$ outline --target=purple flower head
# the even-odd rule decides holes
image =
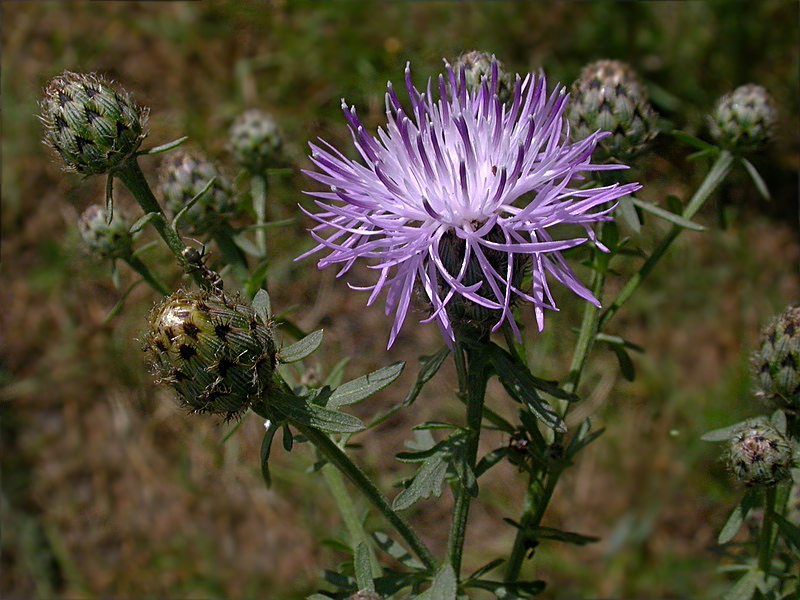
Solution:
[[[319,244],[300,258],[324,249],[329,253],[318,261],[319,268],[341,263],[340,277],[360,258],[365,258],[379,273],[376,284],[359,289],[371,291],[368,306],[386,289],[386,314],[395,313],[389,344],[395,340],[416,293],[428,299],[432,312],[422,322],[435,320],[448,344],[455,339],[453,322],[462,316],[489,315],[493,331],[507,322],[518,338],[520,333],[511,308],[520,298],[533,304],[539,329],[543,329],[544,309],[557,309],[549,288],[547,274],[586,300],[598,304],[559,253],[595,238],[591,223],[608,219],[616,199],[640,189],[639,183],[585,189],[570,187],[588,171],[622,168],[618,165],[592,165],[591,154],[604,133],[598,132],[578,142],[570,143],[564,111],[569,97],[560,85],[548,96],[544,75],[517,77],[513,97],[506,105],[497,97],[498,71],[494,62],[491,76],[476,87],[467,87],[463,72],[457,75],[449,65],[438,81],[438,100],[433,97],[431,80],[423,93],[412,85],[409,65],[404,73],[411,104],[409,113],[403,108],[390,82],[386,96],[388,124],[373,137],[366,132],[353,109],[342,103],[361,161],[351,160],[325,142],[324,148],[311,143],[311,160],[320,171],[306,173],[331,191],[309,192],[323,212],[308,215],[320,223],[310,231]],[[562,224],[582,226],[587,236],[555,240],[548,228]],[[532,275],[532,285],[523,287],[524,274]]]

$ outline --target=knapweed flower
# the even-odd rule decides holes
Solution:
[[[455,339],[454,327],[461,319],[491,322],[492,331],[507,322],[519,338],[519,329],[511,309],[519,298],[533,304],[539,329],[543,328],[543,309],[556,309],[547,278],[548,274],[586,300],[597,303],[559,253],[595,238],[591,224],[608,218],[615,200],[640,188],[639,183],[584,189],[572,185],[588,171],[610,169],[618,166],[590,164],[593,149],[605,134],[597,133],[571,143],[563,113],[568,97],[561,85],[548,95],[544,75],[517,77],[511,102],[503,103],[498,96],[498,66],[494,62],[491,76],[475,89],[468,89],[463,71],[458,78],[450,65],[438,81],[438,100],[434,98],[431,81],[423,93],[413,86],[408,65],[405,75],[412,108],[406,113],[390,82],[386,98],[388,125],[373,137],[365,131],[353,108],[342,106],[363,163],[348,158],[328,144],[323,148],[311,143],[312,161],[320,171],[307,173],[331,190],[310,192],[323,212],[308,215],[320,223],[310,231],[319,244],[303,257],[318,251],[329,251],[317,266],[342,265],[341,276],[359,259],[368,259],[379,273],[377,283],[362,289],[371,290],[368,305],[386,288],[386,313],[395,313],[389,344],[396,338],[416,292],[428,299],[432,313],[423,322],[435,320],[448,344]],[[556,225],[581,226],[587,235],[556,239],[549,230]],[[522,285],[528,271],[533,279],[529,288]]]
[[[730,441],[728,456],[728,462],[733,473],[738,479],[747,485],[768,486],[774,485],[788,476],[792,458],[792,446],[790,441],[773,427],[764,423],[757,422],[743,426]]]
[[[764,329],[761,336],[761,346],[758,352],[754,354],[752,361],[756,384],[756,396],[775,407],[800,415],[800,305],[788,307],[785,311],[773,319]]]
[[[722,146],[744,152],[757,150],[766,146],[774,134],[777,116],[777,103],[763,86],[750,84],[739,87],[719,99],[708,119],[710,132],[714,140]]]
[[[114,211],[113,218],[109,223],[106,207],[99,205],[90,205],[82,214],[78,222],[79,232],[88,250],[94,255],[100,258],[129,258],[133,251],[133,239],[130,232],[131,224],[127,218],[118,211]]]

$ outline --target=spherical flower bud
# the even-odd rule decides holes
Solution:
[[[125,90],[115,87],[105,79],[95,74],[82,74],[65,72],[50,81],[45,90],[45,95],[41,105],[42,112],[41,119],[45,127],[44,141],[60,154],[69,169],[84,174],[99,174],[109,172],[130,158],[139,147],[145,135],[144,127],[147,119],[147,109],[139,107]]]
[[[615,60],[600,60],[585,66],[579,79],[573,83],[570,100],[566,113],[571,125],[571,138],[577,141],[584,139],[598,130],[611,133],[599,142],[598,148],[603,157],[623,161],[643,152],[657,133],[655,114],[649,102],[646,90],[635,72],[628,64]]]
[[[772,137],[776,121],[777,109],[774,100],[763,86],[748,84],[740,87],[719,99],[708,119],[711,136],[719,144],[725,147],[745,151],[756,150],[766,145]]]
[[[181,149],[165,159],[160,168],[158,176],[158,188],[164,200],[164,208],[168,215],[174,217],[196,196],[206,187],[211,179],[216,178],[210,188],[188,209],[179,222],[192,233],[197,234],[207,233],[236,214],[237,206],[235,201],[233,184],[212,162],[197,152]]]
[[[792,456],[792,447],[790,441],[775,429],[766,423],[756,422],[744,426],[731,438],[728,456],[728,463],[735,477],[747,485],[772,486],[784,479],[789,473]]]
[[[281,150],[283,142],[277,123],[268,113],[255,109],[251,109],[240,115],[234,122],[230,130],[230,144],[235,160],[242,166],[252,172],[258,173],[275,164]]]
[[[154,372],[162,383],[171,384],[177,393],[181,404],[198,413],[223,414],[230,418],[242,414],[257,400],[263,400],[269,392],[276,363],[276,349],[270,325],[264,322],[250,306],[238,296],[228,295],[222,292],[192,291],[181,289],[154,307],[149,317],[150,329],[145,338],[144,348]]]
[[[756,385],[756,395],[777,408],[800,414],[800,305],[790,307],[768,324],[762,334],[760,350],[753,356],[752,362],[755,373]]]
[[[515,78],[512,74],[505,71],[503,64],[488,53],[479,51],[468,51],[459,56],[453,68],[458,81],[463,73],[468,90],[478,90],[484,82],[491,82],[493,63],[497,66],[498,73],[497,78],[497,95],[501,102],[508,102],[513,98]]]
[[[91,205],[83,212],[78,222],[78,228],[83,241],[91,252],[100,258],[122,258],[130,256],[132,252],[132,236],[130,232],[131,224],[125,216],[118,210],[114,212],[112,220],[109,224],[107,211],[102,205]]]

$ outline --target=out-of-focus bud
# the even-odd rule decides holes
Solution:
[[[566,112],[571,127],[570,134],[573,141],[580,141],[599,130],[612,133],[598,144],[598,152],[601,159],[613,159],[624,162],[643,152],[657,133],[656,116],[651,106],[645,89],[634,70],[628,64],[615,60],[600,60],[583,67],[580,78],[572,84],[570,99]]]
[[[179,226],[185,227],[192,234],[205,234],[236,215],[238,206],[235,201],[234,187],[224,173],[209,160],[196,151],[180,149],[164,160],[160,167],[158,175],[158,189],[164,200],[164,211],[173,218],[216,177],[214,184],[188,209],[179,222]]]
[[[754,355],[752,360],[756,381],[756,395],[774,407],[800,415],[800,304],[788,308],[765,327],[762,333],[760,350]]]
[[[78,227],[81,237],[91,253],[101,258],[128,258],[132,252],[132,236],[130,232],[131,224],[118,210],[114,212],[113,219],[109,224],[107,210],[101,205],[91,205],[83,212],[78,222]]]
[[[369,590],[360,590],[349,597],[348,600],[382,600],[382,596],[373,591]]]
[[[763,148],[773,137],[777,113],[776,103],[764,87],[752,84],[741,86],[719,99],[708,119],[711,136],[720,145],[727,148],[746,152]]]
[[[97,74],[82,74],[66,72],[50,80],[44,91],[44,98],[41,104],[42,113],[40,118],[45,127],[44,141],[58,152],[65,162],[68,169],[84,174],[100,174],[109,172],[130,158],[139,147],[145,135],[145,127],[148,111],[139,107],[125,90],[117,88]]]
[[[236,161],[244,168],[255,173],[260,173],[275,164],[281,152],[283,141],[278,125],[271,115],[264,111],[256,109],[250,109],[241,114],[233,123],[230,130],[230,147]]]
[[[223,414],[230,418],[240,415],[258,401],[263,401],[270,391],[276,362],[276,349],[270,325],[264,322],[251,307],[239,297],[228,295],[219,290],[211,292],[182,290],[176,292],[154,308],[149,317],[150,329],[145,338],[144,348],[149,362],[161,383],[168,383],[176,390],[181,404],[198,413]]]
[[[764,423],[756,422],[744,426],[731,438],[728,456],[728,463],[736,478],[749,486],[753,485],[768,487],[776,484],[788,476],[792,457],[792,445],[784,436],[771,426]]]
[[[515,83],[515,78],[513,74],[506,72],[503,63],[499,61],[492,55],[486,52],[478,51],[469,51],[460,55],[452,66],[458,82],[463,72],[468,90],[476,90],[485,82],[492,83],[493,62],[497,64],[497,96],[503,102],[507,102],[513,99]]]

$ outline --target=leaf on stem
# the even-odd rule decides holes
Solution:
[[[456,600],[458,584],[455,572],[451,564],[448,561],[440,570],[433,580],[430,588],[423,593],[417,596],[417,600]]]
[[[487,346],[489,359],[494,368],[497,375],[503,386],[512,398],[528,407],[542,423],[554,430],[562,433],[566,432],[566,426],[558,415],[547,402],[542,399],[536,391],[537,388],[541,389],[543,381],[533,376],[526,366],[521,365],[514,361],[511,355],[492,342]]]
[[[418,570],[424,569],[424,565],[412,555],[402,546],[383,532],[377,531],[371,535],[376,542],[377,546],[403,565],[411,569]]]
[[[398,362],[343,384],[332,393],[327,405],[333,409],[353,404],[362,400],[383,389],[396,380],[403,370],[405,363]]]
[[[367,546],[364,542],[360,542],[356,547],[354,559],[354,571],[358,588],[360,590],[365,590],[374,591],[375,589],[372,573],[371,555]]]
[[[765,200],[771,200],[771,195],[765,182],[758,172],[754,165],[747,159],[742,157],[739,157],[740,162],[742,163],[750,176],[759,192]]]
[[[718,537],[718,544],[725,544],[732,540],[740,528],[742,524],[748,517],[756,505],[758,494],[758,490],[754,489],[748,489],[745,493],[740,503],[735,507],[726,523],[723,527]]]
[[[268,463],[271,451],[271,445],[278,428],[277,424],[268,421],[266,425],[266,430],[264,438],[263,438],[260,452],[261,472],[267,488],[271,487],[271,476]]]
[[[354,433],[365,429],[360,420],[351,415],[332,411],[309,402],[307,398],[301,398],[294,395],[290,397],[276,397],[271,399],[271,405],[295,425],[305,425],[313,427],[329,434],[340,433]]]
[[[252,308],[256,313],[265,323],[269,322],[272,314],[270,297],[266,290],[260,289],[255,294],[252,301]]]
[[[281,363],[292,363],[303,359],[307,357],[317,350],[321,343],[323,338],[323,330],[317,330],[290,346],[281,350],[279,355]]]
[[[178,139],[145,151],[137,152],[137,155],[144,156],[153,155],[169,151],[178,147],[188,140],[188,136],[185,136]]]
[[[629,195],[631,203],[642,210],[682,228],[694,231],[705,231],[705,227],[701,225],[684,218],[679,215],[669,211],[662,209],[655,205],[643,201]]]

